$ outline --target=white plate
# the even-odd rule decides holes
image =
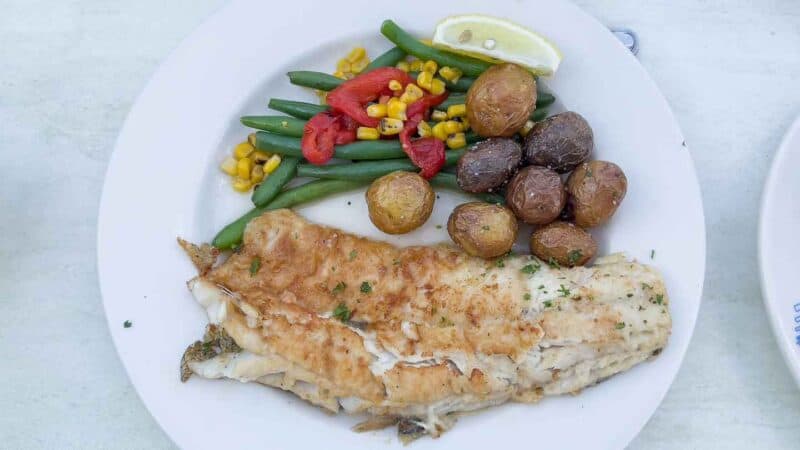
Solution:
[[[701,200],[693,165],[679,129],[662,95],[637,61],[602,25],[566,1],[490,3],[482,0],[422,2],[386,9],[372,2],[299,0],[290,2],[235,2],[214,15],[184,42],[160,68],[133,107],[121,133],[108,170],[99,215],[98,258],[100,282],[112,336],[134,386],[157,421],[178,445],[189,448],[357,448],[401,448],[391,430],[358,435],[348,429],[357,419],[345,416],[332,417],[286,393],[260,386],[196,379],[182,385],[178,379],[178,359],[187,345],[202,335],[206,319],[183,285],[194,270],[175,242],[175,236],[206,242],[222,226],[248,209],[248,197],[234,193],[216,166],[247,131],[237,123],[240,115],[264,112],[268,97],[313,100],[311,92],[290,85],[283,74],[292,68],[330,71],[339,57],[356,44],[366,45],[372,56],[390,46],[378,33],[382,19],[389,17],[419,35],[431,34],[437,19],[456,13],[482,12],[512,18],[549,36],[566,55],[556,77],[547,83],[564,105],[584,115],[595,129],[596,157],[617,162],[629,176],[629,193],[610,225],[596,232],[603,252],[624,251],[661,269],[672,299],[673,333],[669,344],[660,357],[574,397],[549,398],[538,405],[511,404],[459,419],[459,424],[439,440],[421,439],[413,448],[483,448],[523,443],[552,448],[621,448],[635,436],[661,401],[679,367],[693,329],[701,295],[704,270],[705,238]],[[399,243],[441,241],[448,237],[434,226],[443,223],[458,198],[445,192],[425,230],[399,239],[380,234],[368,223],[362,192],[339,196],[299,210],[309,219]],[[132,328],[123,329],[123,321],[132,320]]]
[[[786,362],[799,386],[800,384],[800,284],[798,280],[799,265],[796,257],[800,254],[800,242],[797,232],[800,227],[800,177],[797,172],[800,168],[800,118],[798,118],[786,134],[775,156],[765,185],[762,200],[759,229],[759,257],[763,297],[773,330]]]

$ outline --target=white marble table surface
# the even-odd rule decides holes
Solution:
[[[217,0],[182,1],[0,0],[0,331],[0,448],[168,448],[173,446],[137,398],[110,341],[97,284],[95,253],[96,214],[105,169],[118,131],[131,104],[157,66],[182,39],[224,2]],[[635,2],[580,0],[581,6],[607,24],[634,28],[641,38],[640,60],[664,92],[681,125],[695,160],[703,192],[708,232],[708,258],[705,291],[696,331],[682,369],[660,408],[630,447],[635,449],[800,448],[800,393],[779,355],[762,306],[756,259],[756,224],[762,183],[779,139],[800,110],[800,7],[798,0],[747,1],[743,0],[666,0]]]

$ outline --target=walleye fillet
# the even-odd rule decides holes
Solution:
[[[452,426],[455,414],[511,401],[534,402],[546,395],[573,393],[657,355],[667,342],[671,326],[667,295],[662,278],[653,268],[617,256],[600,260],[592,267],[554,268],[531,256],[515,256],[489,261],[469,256],[450,246],[400,248],[310,223],[289,210],[276,210],[252,220],[246,228],[242,246],[222,264],[187,282],[195,298],[207,311],[210,324],[206,338],[188,349],[182,361],[182,377],[231,378],[279,387],[332,412],[364,412],[380,418],[368,426],[400,422],[401,434],[438,434]]]

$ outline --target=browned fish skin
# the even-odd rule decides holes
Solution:
[[[284,388],[331,410],[366,411],[378,415],[420,417],[434,435],[445,428],[444,414],[480,408],[509,400],[534,401],[546,394],[571,393],[639,363],[664,346],[671,326],[664,283],[653,269],[639,264],[619,261],[591,268],[553,269],[528,256],[489,261],[472,258],[449,246],[399,248],[309,223],[289,210],[267,212],[247,225],[242,249],[218,267],[189,283],[200,303],[208,308],[210,320],[219,322],[247,355],[227,355],[217,368],[200,364],[189,366],[202,376],[234,376]],[[351,312],[348,324],[331,316],[341,304]]]

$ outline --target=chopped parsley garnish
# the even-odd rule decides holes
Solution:
[[[339,303],[332,313],[333,317],[343,322],[347,322],[351,316],[351,312],[347,306],[343,303]]]
[[[261,259],[259,256],[255,256],[251,261],[250,265],[249,270],[250,275],[253,276],[260,270],[261,264]]]
[[[541,267],[538,263],[534,264],[528,264],[524,266],[520,269],[523,273],[531,275],[537,272]]]
[[[482,228],[482,230],[486,231],[490,230],[490,226],[488,225],[483,225]]]
[[[581,250],[577,249],[576,250],[570,251],[568,254],[568,260],[570,265],[574,265],[582,258],[582,254]]]
[[[632,293],[628,293],[627,296],[629,298],[633,297],[634,294]]]
[[[336,284],[336,286],[331,290],[332,294],[338,294],[344,291],[346,287],[346,283],[345,283],[341,281]]]
[[[545,287],[545,285],[541,284],[543,285],[539,285],[538,288],[539,290],[543,290]]]
[[[663,294],[657,294],[656,297],[656,303],[660,305],[663,303],[664,298]]]
[[[400,265],[401,263],[402,262],[398,259],[393,259],[393,265]]]
[[[438,224],[434,227],[437,229],[441,229],[444,227],[440,224]]]
[[[529,293],[525,293],[523,297],[525,301],[526,300],[527,301],[531,299],[531,294]]]
[[[552,301],[548,300],[546,301],[544,301],[543,304],[546,308],[548,308],[552,306]]]
[[[449,327],[454,326],[454,322],[453,322],[445,317],[443,316],[442,315],[439,322],[439,326],[442,327]]]
[[[615,324],[615,329],[620,330],[624,328],[626,324],[624,323],[626,322],[619,322]]]
[[[655,254],[655,250],[653,248],[650,253],[650,258],[651,260],[654,259]]]
[[[368,281],[364,281],[361,283],[360,290],[363,293],[369,293],[372,291],[372,287]]]
[[[551,256],[548,260],[547,264],[548,264],[550,268],[558,269],[560,266],[558,262],[552,257]]]
[[[653,288],[653,286],[643,282],[642,281],[641,285],[643,289],[648,289],[652,290]]]
[[[567,288],[562,284],[561,284],[559,289],[556,291],[560,293],[560,296],[564,297],[568,297],[570,294],[570,290]]]
[[[349,261],[353,261],[357,256],[357,251],[355,250],[351,250],[349,254]]]
[[[496,267],[500,268],[504,268],[505,266],[505,261],[508,257],[509,255],[507,252],[507,254],[500,256],[495,262]]]
[[[125,320],[123,324],[123,327],[126,328],[130,328],[132,326],[132,322],[129,320]]]

